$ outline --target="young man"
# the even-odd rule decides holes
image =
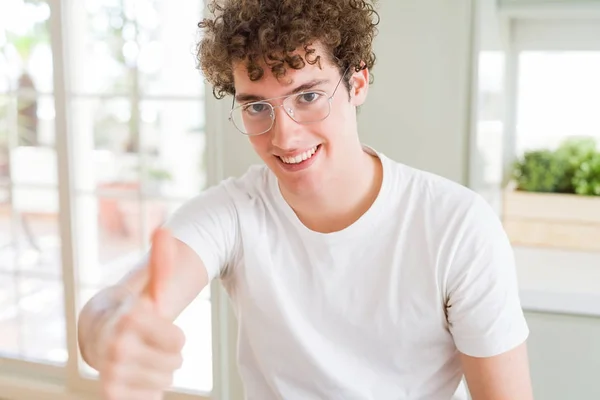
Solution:
[[[234,96],[230,121],[247,137],[265,165],[250,168],[244,176],[224,181],[184,205],[154,237],[150,258],[118,285],[104,290],[92,299],[81,313],[79,329],[83,359],[99,370],[105,399],[158,399],[171,382],[173,371],[180,366],[184,334],[171,322],[213,278],[220,278],[233,302],[239,321],[239,368],[248,399],[413,399],[432,400],[453,398],[464,374],[474,400],[532,399],[525,342],[529,332],[520,307],[512,249],[495,214],[480,197],[460,185],[394,161],[359,142],[355,110],[366,101],[374,59],[372,45],[378,16],[369,2],[354,0],[232,0],[211,4],[216,18],[202,21],[205,36],[199,47],[199,62],[217,97]]]

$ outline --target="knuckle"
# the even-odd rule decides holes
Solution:
[[[131,347],[128,340],[123,336],[118,336],[110,345],[108,349],[108,355],[107,353],[109,359],[115,362],[119,362],[126,361],[129,357],[131,352],[130,349]]]
[[[137,318],[135,314],[135,313],[130,312],[122,315],[117,322],[116,326],[116,330],[118,333],[122,333],[130,331],[136,326]]]
[[[181,353],[177,355],[175,365],[175,369],[177,370],[181,368],[182,368],[184,361],[183,355]]]
[[[151,297],[145,296],[143,296],[139,298],[135,308],[139,310],[143,310],[147,312],[150,312],[154,310],[154,302]]]
[[[176,326],[175,327],[176,329],[174,330],[173,339],[175,343],[178,350],[179,351],[181,351],[185,345],[186,341],[186,337],[182,329]]]
[[[179,353],[172,357],[171,361],[169,364],[171,370],[174,371],[179,370],[183,365],[184,360],[182,355],[183,354]]]

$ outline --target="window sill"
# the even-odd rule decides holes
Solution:
[[[524,310],[554,313],[593,316],[600,317],[600,253],[570,251],[521,247],[514,247],[520,290],[521,302]]]
[[[0,399],[5,400],[29,400],[33,399],[38,400],[100,400],[100,394],[87,394],[79,392],[72,392],[60,385],[47,383],[33,378],[17,378],[10,376],[0,376]],[[165,400],[210,400],[209,397],[184,393],[177,393],[169,392],[164,396]]]

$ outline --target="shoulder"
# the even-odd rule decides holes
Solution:
[[[471,189],[441,176],[398,163],[392,162],[394,173],[398,180],[396,186],[402,190],[395,194],[403,199],[401,205],[403,217],[411,221],[412,232],[421,233],[421,236],[413,237],[413,242],[420,243],[434,255],[436,267],[441,270],[440,277],[444,277],[445,281],[441,283],[443,287],[448,287],[464,280],[466,275],[475,273],[484,276],[509,277],[514,266],[514,259],[512,246],[499,216],[492,206],[479,194]]]
[[[386,163],[390,179],[391,197],[397,198],[403,211],[409,210],[424,225],[431,229],[435,229],[435,233],[431,232],[441,240],[455,242],[472,238],[474,233],[480,235],[481,239],[488,237],[502,237],[504,233],[499,217],[494,209],[480,194],[465,186],[440,175],[403,164],[390,159],[383,156],[382,161]]]
[[[413,201],[426,211],[434,211],[438,214],[453,213],[460,210],[467,211],[470,206],[482,199],[480,195],[468,187],[437,174],[404,164],[386,157],[385,155],[380,154],[384,166],[384,170],[388,173],[389,185],[393,193],[399,197],[408,201]]]

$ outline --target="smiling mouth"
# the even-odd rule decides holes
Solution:
[[[313,157],[321,145],[320,144],[300,154],[293,157],[277,156],[283,163],[292,165],[297,164],[299,164]]]

